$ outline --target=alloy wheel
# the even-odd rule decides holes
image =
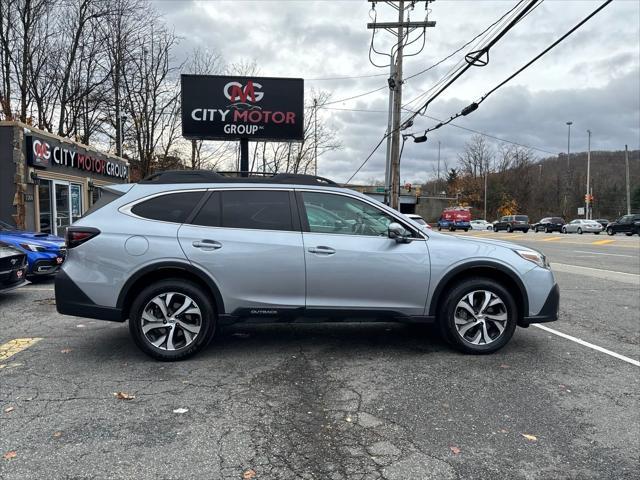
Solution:
[[[474,345],[487,345],[496,341],[504,333],[508,318],[508,313],[504,301],[496,294],[487,290],[474,290],[463,297],[456,306],[454,314],[455,327],[458,333],[463,340]]]
[[[156,296],[149,301],[144,308],[140,319],[142,332],[148,342],[161,350],[173,351],[182,349],[192,344],[199,335],[202,324],[202,314],[200,308],[193,299],[183,293],[175,292],[167,292]]]

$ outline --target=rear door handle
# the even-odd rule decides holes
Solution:
[[[325,246],[319,246],[315,247],[311,247],[307,250],[311,253],[328,255],[332,255],[336,253],[336,252],[333,248]]]
[[[212,240],[204,239],[206,240],[197,241],[193,241],[192,243],[193,247],[198,248],[209,251],[214,250],[220,249],[222,246],[222,244],[216,241]]]

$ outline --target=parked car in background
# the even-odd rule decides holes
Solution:
[[[26,280],[27,261],[26,254],[8,244],[0,241],[0,292],[7,291],[20,286],[24,284]]]
[[[484,220],[479,220],[472,220],[470,223],[470,228],[473,230],[492,230],[493,228],[493,224]]]
[[[607,225],[611,222],[607,219],[595,219],[596,222],[600,223],[603,227],[603,229],[606,229]]]
[[[355,318],[434,323],[451,344],[463,352],[478,354],[492,353],[507,344],[517,327],[558,320],[559,288],[545,256],[529,247],[433,232],[428,235],[402,214],[369,197],[319,177],[285,174],[247,179],[228,177],[212,171],[158,172],[136,184],[121,184],[104,187],[103,203],[66,230],[69,255],[55,279],[56,304],[58,313],[121,322],[127,321],[135,343],[147,354],[159,360],[179,360],[193,355],[209,343],[219,325],[240,322],[272,322]],[[308,212],[316,206],[341,219],[339,224],[315,223],[315,217]]]
[[[524,215],[510,215],[508,216],[504,216],[499,220],[493,224],[493,231],[497,232],[503,230],[505,230],[510,233],[516,231],[521,231],[525,233],[529,231],[530,227],[529,220],[528,216]]]
[[[566,224],[562,227],[562,233],[579,233],[577,234],[590,233],[599,234],[603,229],[602,225],[594,220],[579,219],[575,219],[570,222]]]
[[[8,244],[26,254],[28,263],[27,276],[31,279],[42,276],[46,276],[54,274],[58,271],[65,258],[66,253],[65,240],[57,236],[45,233],[41,233],[19,230],[15,227],[9,224],[0,221],[0,241]]]
[[[615,222],[610,222],[606,227],[606,231],[608,235],[614,235],[617,233],[624,233],[629,236],[636,234],[640,235],[640,214],[631,214],[629,215],[625,215],[619,218]]]
[[[437,223],[438,230],[447,229],[451,231],[458,229],[464,230],[465,232],[470,229],[471,213],[469,207],[452,207],[444,209]]]
[[[423,226],[424,229],[431,230],[432,228],[420,215],[416,214],[406,214],[407,217],[412,220]]]
[[[534,232],[544,231],[546,233],[550,233],[555,231],[560,232],[562,231],[562,227],[566,222],[560,217],[545,217],[538,222],[530,226]]]

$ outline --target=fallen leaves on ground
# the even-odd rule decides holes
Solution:
[[[14,409],[15,411],[15,407],[11,406],[12,407],[8,407],[4,409],[4,411],[5,413],[9,413],[13,411]]]
[[[536,436],[529,434],[522,433],[521,435],[526,439],[530,441],[534,442],[538,440]]]
[[[173,413],[179,414],[183,414],[188,412],[189,410],[190,409],[186,408],[181,407],[173,410]]]
[[[248,469],[243,472],[243,477],[241,477],[245,480],[252,479],[256,477],[256,473],[255,470],[251,469]]]
[[[62,350],[61,349],[61,353],[66,354],[71,352],[73,350],[69,348],[66,348]]]
[[[6,460],[10,460],[16,457],[17,456],[17,452],[15,451],[9,451],[3,454],[3,458]]]
[[[461,453],[461,449],[455,446],[450,446],[449,448],[454,455],[457,455]]]
[[[135,399],[135,395],[132,395],[122,391],[118,391],[120,392],[114,392],[113,396],[114,395],[118,400],[131,400]]]
[[[57,431],[55,432],[54,432],[52,436],[54,437],[52,438],[58,438],[62,436],[62,432],[61,431]]]

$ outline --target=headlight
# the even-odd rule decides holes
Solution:
[[[549,263],[546,257],[542,254],[536,251],[530,250],[515,250],[521,257],[534,263],[542,268],[549,268]]]
[[[20,245],[23,249],[34,252],[41,252],[46,251],[46,248],[38,245],[31,244],[25,243],[21,243]]]

